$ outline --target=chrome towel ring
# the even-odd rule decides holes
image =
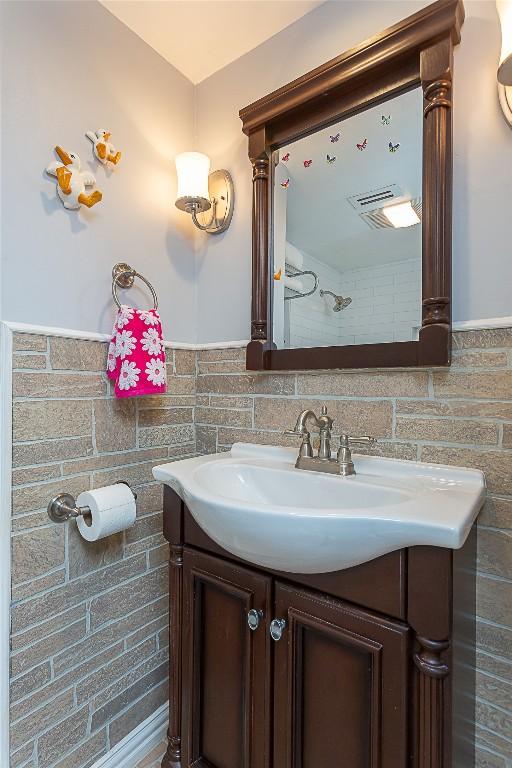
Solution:
[[[290,277],[297,277],[305,275],[311,275],[314,279],[314,287],[310,290],[306,292],[302,293],[297,293],[293,295],[284,296],[284,301],[303,298],[311,295],[316,292],[319,283],[319,279],[316,273],[310,270],[296,270],[295,267],[293,272],[290,272],[288,268],[289,265],[286,265],[286,275]]]
[[[151,292],[154,304],[154,309],[158,309],[158,300],[156,292],[152,285],[143,275],[139,273],[129,265],[125,263],[118,263],[113,267],[112,274],[112,296],[119,309],[121,304],[117,295],[117,286],[126,289],[133,287],[135,277],[137,277],[145,283]]]

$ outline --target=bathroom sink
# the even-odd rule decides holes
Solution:
[[[238,443],[228,452],[178,461],[155,467],[153,471],[154,477],[173,488],[184,501],[197,523],[218,544],[231,553],[249,562],[276,570],[300,573],[319,573],[339,570],[359,564],[395,550],[414,545],[426,545],[457,549],[462,546],[484,502],[485,480],[481,471],[367,456],[353,456],[357,475],[347,477],[295,469],[297,450]]]

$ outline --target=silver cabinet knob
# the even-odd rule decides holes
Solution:
[[[273,619],[270,625],[270,635],[273,640],[277,642],[281,639],[284,629],[286,625],[286,619]]]
[[[263,616],[263,612],[260,610],[252,609],[248,611],[247,618],[247,622],[250,630],[255,631],[259,627],[260,621]]]

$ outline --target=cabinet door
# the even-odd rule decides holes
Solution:
[[[378,617],[350,605],[277,583],[274,617],[286,621],[281,637],[274,646],[274,768],[405,768],[407,761],[407,721],[406,704],[408,657],[408,629],[404,625]]]
[[[183,671],[183,731],[184,739],[183,768],[268,768],[270,748],[270,638],[267,630],[270,602],[271,579],[209,555],[185,549],[184,556]],[[252,631],[248,625],[248,614],[250,610],[261,611],[259,626]]]

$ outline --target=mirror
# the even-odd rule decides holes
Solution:
[[[273,340],[278,349],[396,342],[417,340],[421,325],[423,92],[416,88],[274,151],[273,226]]]
[[[239,113],[248,142],[253,182],[251,336],[246,353],[247,370],[261,371],[448,366],[451,360],[452,92],[454,46],[459,43],[464,16],[463,0],[439,0],[242,109]]]

